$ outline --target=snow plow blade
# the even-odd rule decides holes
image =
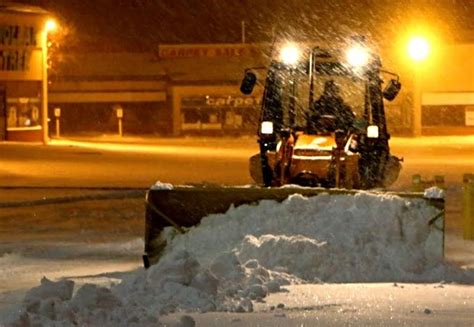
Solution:
[[[247,204],[248,205],[257,204],[262,200],[274,200],[280,203],[293,194],[298,194],[308,197],[317,196],[321,194],[338,195],[354,195],[361,191],[337,189],[290,187],[275,188],[207,186],[178,186],[168,189],[150,189],[146,196],[145,251],[143,258],[145,267],[148,267],[159,260],[166,246],[165,236],[162,232],[167,227],[173,227],[180,233],[185,233],[187,228],[198,225],[204,217],[213,214],[225,213],[231,206],[236,207]],[[429,206],[437,208],[440,212],[435,216],[431,217],[426,228],[437,230],[437,237],[431,250],[443,257],[444,251],[444,200],[423,198],[423,193],[391,193],[391,194],[406,198],[422,199]],[[379,192],[367,192],[375,194],[382,194]]]

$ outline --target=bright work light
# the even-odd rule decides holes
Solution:
[[[269,121],[263,121],[261,124],[261,134],[273,134],[273,122]]]
[[[369,54],[366,48],[363,47],[359,45],[358,45],[351,48],[347,51],[347,62],[352,66],[358,68],[366,65],[369,59]]]
[[[378,126],[374,125],[369,125],[367,128],[367,137],[370,138],[378,138],[379,136],[379,130]]]
[[[292,44],[288,44],[281,49],[280,54],[280,61],[287,65],[294,65],[298,62],[300,55],[300,51],[296,45]]]

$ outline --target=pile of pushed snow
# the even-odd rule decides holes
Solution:
[[[435,186],[429,188],[424,190],[424,197],[427,198],[444,199],[445,197],[445,193],[443,189]]]
[[[430,222],[440,211],[422,199],[404,198],[395,195],[360,192],[354,195],[333,195],[325,194],[309,198],[296,194],[279,204],[269,200],[261,201],[257,207],[248,205],[229,209],[227,213],[212,215],[203,219],[200,226],[183,235],[176,235],[168,246],[168,252],[187,251],[203,265],[209,265],[214,258],[224,252],[235,253],[241,263],[254,258],[265,269],[284,271],[306,281],[320,280],[324,282],[366,282],[389,281],[424,282],[446,280],[464,281],[470,277],[442,262],[442,233]]]
[[[169,183],[164,183],[160,181],[157,181],[153,186],[152,184],[151,189],[154,190],[172,190],[174,187],[174,185]]]
[[[82,286],[73,297],[71,281],[53,283],[43,279],[42,285],[26,294],[24,309],[13,319],[18,323],[60,324],[97,325],[138,325],[157,324],[160,315],[179,310],[204,311],[252,311],[252,301],[259,301],[269,293],[281,291],[281,287],[288,284],[314,282],[447,281],[474,282],[474,274],[454,268],[442,262],[439,252],[433,250],[440,241],[440,232],[428,226],[429,221],[439,213],[437,209],[427,205],[423,199],[405,199],[391,195],[377,195],[361,192],[354,196],[325,194],[310,198],[295,194],[280,204],[273,201],[262,201],[256,206],[246,205],[229,209],[227,213],[206,217],[199,226],[182,235],[174,235],[173,230],[168,230],[169,244],[164,256],[157,265],[133,273],[111,289],[90,285]]]

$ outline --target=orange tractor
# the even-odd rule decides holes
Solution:
[[[250,159],[250,174],[257,183],[266,186],[279,186],[287,184],[297,184],[307,186],[338,187],[365,189],[387,187],[397,179],[401,168],[400,160],[390,154],[389,142],[390,136],[387,130],[383,99],[394,100],[401,87],[397,75],[383,70],[379,58],[360,47],[352,49],[346,54],[346,58],[342,59],[340,54],[316,47],[302,53],[295,47],[290,45],[281,50],[281,57],[272,61],[267,69],[258,135],[261,152]],[[258,79],[254,69],[248,69],[241,84],[241,91],[247,95],[251,93]],[[382,73],[397,77],[389,80],[383,90]]]
[[[269,67],[264,67],[266,74],[258,134],[260,152],[250,159],[250,174],[259,186],[249,187],[209,186],[174,186],[162,188],[152,188],[147,194],[146,205],[145,252],[143,257],[145,268],[157,262],[165,251],[167,240],[164,231],[165,227],[173,227],[178,233],[184,233],[186,228],[198,225],[203,217],[211,214],[226,212],[230,206],[256,203],[264,199],[282,201],[292,194],[298,193],[308,197],[323,194],[343,194],[352,195],[358,193],[347,189],[367,189],[385,187],[396,181],[401,168],[400,160],[391,155],[389,145],[390,136],[387,130],[383,99],[394,100],[401,87],[396,74],[382,70],[379,58],[360,47],[352,48],[345,57],[316,47],[302,51],[290,46],[281,49],[281,56],[271,61]],[[247,70],[241,85],[242,94],[251,94],[257,82],[256,68]],[[444,239],[440,236],[435,240],[436,249],[442,252]],[[382,73],[396,77],[389,80],[383,89]],[[404,194],[399,196],[422,198],[422,194]],[[319,187],[301,187],[287,185],[294,184]],[[440,230],[444,230],[443,219],[438,217],[441,225]],[[426,225],[427,230],[433,227],[431,223]],[[327,190],[336,187],[340,189]]]

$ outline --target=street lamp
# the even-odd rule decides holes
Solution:
[[[421,36],[413,36],[408,42],[407,47],[407,51],[409,56],[413,62],[414,66],[413,86],[413,97],[412,120],[412,132],[413,136],[420,136],[422,133],[422,123],[421,119],[422,115],[422,105],[420,81],[420,70],[423,62],[428,58],[430,54],[431,48],[429,41],[425,37]]]
[[[42,114],[43,144],[47,145],[49,140],[48,125],[48,33],[55,31],[57,29],[57,25],[56,21],[52,19],[48,19],[45,23],[43,29],[41,46],[42,50]]]
[[[45,24],[45,29],[48,33],[49,32],[53,31],[57,29],[57,24],[55,20],[53,19],[48,19]]]
[[[408,51],[410,58],[416,62],[424,61],[428,56],[430,52],[430,45],[426,38],[418,36],[411,38],[408,43]]]

